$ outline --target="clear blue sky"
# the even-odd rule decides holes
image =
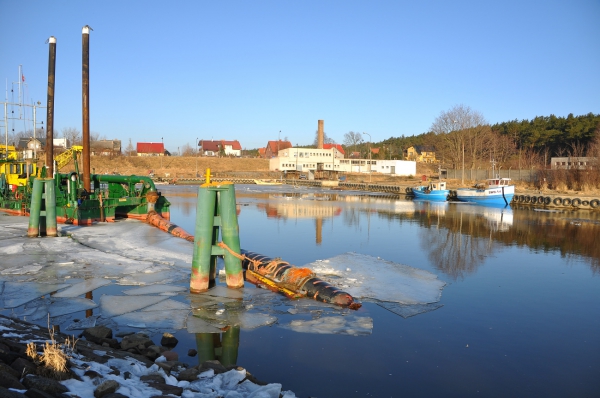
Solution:
[[[48,37],[57,37],[55,131],[59,137],[63,128],[73,127],[81,130],[81,28],[88,24],[93,30],[90,35],[90,130],[107,138],[127,141],[160,142],[163,136],[167,150],[173,151],[187,143],[193,146],[196,139],[238,139],[246,150],[264,146],[268,140],[287,137],[293,144],[312,144],[319,119],[324,119],[326,134],[340,144],[348,131],[368,132],[375,143],[389,137],[426,133],[437,116],[459,103],[481,112],[490,124],[516,119],[531,119],[537,116],[600,113],[600,0],[551,1],[349,1],[151,1],[62,1],[0,0],[0,76],[4,87],[18,80],[18,65],[22,65],[28,88],[26,100],[47,103]]]

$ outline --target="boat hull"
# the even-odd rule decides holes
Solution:
[[[424,186],[416,187],[411,189],[416,199],[434,201],[447,201],[449,194],[449,190],[426,190]]]
[[[490,188],[485,189],[463,188],[457,189],[457,194],[456,196],[459,201],[476,203],[486,205],[508,205],[512,200],[514,196],[514,186],[504,186],[500,187]]]

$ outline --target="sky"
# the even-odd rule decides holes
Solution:
[[[56,65],[54,131],[57,139],[67,127],[82,130],[82,27],[90,25],[90,132],[108,139],[121,139],[123,147],[140,142],[164,142],[167,151],[178,152],[185,144],[195,147],[198,139],[238,140],[244,149],[264,148],[268,140],[287,139],[294,145],[312,145],[319,120],[324,120],[325,134],[339,144],[350,131],[364,133],[365,141],[379,142],[389,138],[427,133],[438,115],[462,104],[481,114],[491,124],[540,116],[600,113],[600,0],[553,1],[460,1],[352,1],[260,1],[154,1],[86,1],[0,0],[0,73],[8,102],[18,102],[19,64],[27,84],[21,86],[24,103],[47,102],[49,36],[56,37]],[[9,121],[8,128],[21,131],[23,122]],[[40,109],[36,120],[45,120],[46,109]]]

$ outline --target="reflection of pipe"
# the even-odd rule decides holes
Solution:
[[[196,345],[198,353],[198,358],[199,364],[209,360],[213,360],[217,359],[224,366],[236,365],[237,361],[239,347],[240,327],[238,326],[229,327],[221,336],[217,333],[196,333]]]

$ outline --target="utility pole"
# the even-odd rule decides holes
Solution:
[[[368,145],[369,151],[369,182],[371,182],[371,174],[372,166],[371,147],[371,143],[372,139],[369,133],[366,133],[364,132],[362,133],[369,136],[369,147]]]

